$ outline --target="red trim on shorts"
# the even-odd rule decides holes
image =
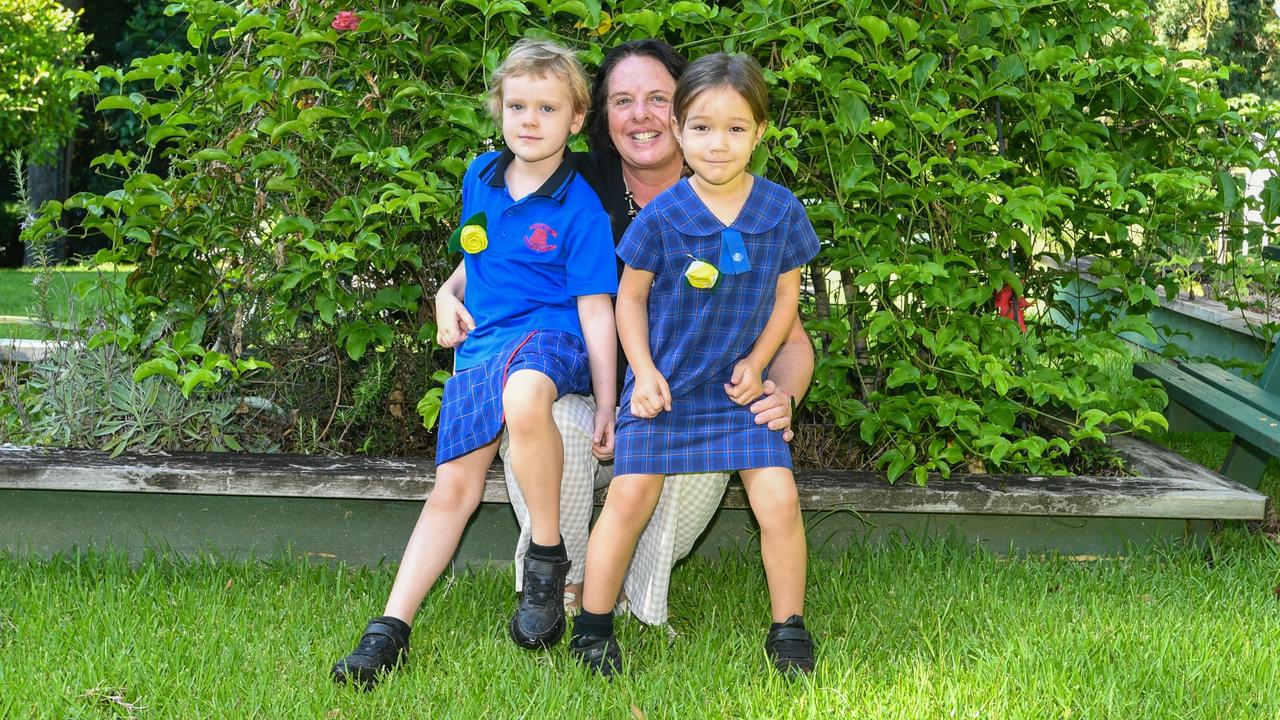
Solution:
[[[530,331],[511,353],[504,364],[501,386],[504,391],[508,376],[509,368],[517,353],[536,335],[538,331]],[[505,424],[505,407],[501,414],[500,424]]]

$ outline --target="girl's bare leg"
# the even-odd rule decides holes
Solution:
[[[789,469],[773,467],[742,470],[740,474],[754,514],[761,529],[761,551],[770,597],[773,622],[781,623],[793,615],[803,615],[805,590],[807,557],[807,543],[794,478]]]
[[[664,479],[662,475],[622,475],[614,478],[610,485],[605,504],[588,541],[586,568],[581,607],[590,612],[601,614],[612,612],[638,540],[651,517],[661,494]]]

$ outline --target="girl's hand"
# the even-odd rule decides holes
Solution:
[[[598,406],[595,414],[592,447],[592,452],[598,461],[606,461],[612,458],[614,454],[614,408]]]
[[[446,291],[436,294],[435,302],[436,316],[438,328],[437,333],[437,343],[443,348],[453,348],[465,341],[469,332],[475,328],[475,321],[465,307],[461,300]]]
[[[659,412],[671,410],[671,396],[668,384],[665,378],[656,370],[636,375],[635,385],[631,397],[631,411],[634,416],[645,419],[655,417]]]
[[[763,387],[760,370],[755,368],[748,360],[744,359],[736,363],[730,383],[724,385],[727,394],[737,405],[746,405],[760,396],[763,392]]]

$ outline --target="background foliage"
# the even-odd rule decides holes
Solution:
[[[1170,282],[1157,265],[1178,242],[1201,243],[1213,232],[1243,233],[1225,220],[1251,204],[1230,169],[1275,163],[1259,150],[1275,138],[1267,109],[1230,107],[1217,88],[1227,74],[1196,54],[1161,47],[1140,0],[1031,4],[879,0],[746,2],[738,11],[691,0],[663,5],[626,0],[603,12],[598,3],[563,0],[447,0],[441,3],[382,2],[371,4],[186,1],[166,10],[185,19],[190,48],[74,75],[80,92],[95,95],[102,116],[137,123],[143,143],[93,161],[120,189],[76,195],[65,206],[87,212],[83,228],[112,240],[95,262],[135,264],[122,298],[91,345],[109,344],[135,359],[134,379],[163,378],[187,396],[241,394],[272,410],[244,424],[292,449],[417,453],[430,441],[413,406],[430,418],[452,359],[436,346],[427,301],[451,267],[444,241],[456,220],[458,185],[467,161],[499,136],[482,108],[485,77],[516,37],[551,36],[580,48],[587,64],[598,63],[602,48],[629,38],[663,36],[692,57],[723,48],[759,58],[773,87],[774,121],[754,167],[805,198],[825,248],[810,269],[806,314],[820,349],[808,420],[847,429],[859,439],[826,464],[872,465],[922,481],[930,470],[1058,471],[1083,441],[1160,424],[1161,392],[1140,383],[1101,389],[1107,357],[1120,348],[1116,329],[1152,332],[1141,316]],[[1092,269],[1122,300],[1081,319],[1074,332],[1049,321],[1055,285],[1070,277],[1069,257],[1101,257]],[[1026,333],[996,311],[992,298],[1005,286],[1037,303]],[[49,206],[30,236],[54,234],[58,206]],[[343,9],[359,13],[359,28],[341,32],[330,25]],[[1280,193],[1264,194],[1257,205],[1274,222]],[[166,177],[150,169],[164,157],[172,163]]]
[[[36,157],[46,156],[70,135],[76,124],[77,118],[73,104],[69,101],[70,83],[61,73],[63,69],[74,66],[87,41],[87,37],[78,31],[75,14],[55,3],[44,0],[0,0],[0,63],[0,151],[23,150]]]

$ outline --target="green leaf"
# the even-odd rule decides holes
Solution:
[[[1216,176],[1218,187],[1222,201],[1222,208],[1224,212],[1231,212],[1238,206],[1240,199],[1237,184],[1238,180],[1234,174],[1228,171],[1219,171]]]
[[[184,374],[182,385],[182,393],[185,397],[189,397],[192,391],[202,385],[207,385],[214,388],[221,378],[221,374],[204,368],[198,368]]]
[[[883,43],[890,33],[889,25],[883,20],[877,17],[869,15],[864,15],[858,19],[858,24],[868,35],[876,46]]]
[[[178,369],[175,362],[166,358],[157,358],[141,363],[134,372],[131,380],[135,383],[140,382],[148,377],[158,374],[177,382],[178,378]]]

